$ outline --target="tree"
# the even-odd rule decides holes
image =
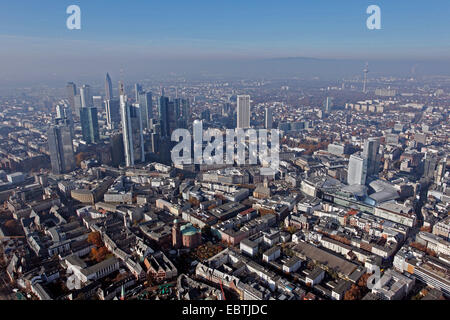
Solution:
[[[92,248],[91,253],[91,258],[97,262],[100,262],[106,259],[107,256],[109,252],[107,248],[103,246],[99,248]]]
[[[359,280],[358,282],[358,286],[361,287],[367,287],[367,283],[370,276],[370,274],[369,273],[365,273]]]
[[[90,232],[87,239],[88,242],[94,245],[98,248],[102,247],[103,246],[103,242],[101,236],[99,232]]]
[[[344,300],[361,300],[362,297],[361,288],[353,284],[350,289],[350,290],[347,291],[344,296]]]

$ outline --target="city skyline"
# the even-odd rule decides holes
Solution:
[[[244,65],[248,62],[295,57],[326,59],[369,61],[390,61],[409,60],[411,65],[437,63],[444,68],[424,67],[425,73],[436,72],[450,74],[449,64],[450,46],[443,41],[450,30],[450,24],[444,13],[450,10],[449,2],[439,1],[425,10],[423,2],[415,1],[378,1],[382,15],[382,30],[369,30],[366,26],[368,1],[322,2],[293,1],[256,3],[252,1],[219,3],[198,2],[199,6],[179,1],[135,3],[119,6],[101,1],[78,1],[82,14],[82,30],[68,30],[64,23],[68,16],[65,11],[70,1],[42,1],[38,3],[25,3],[18,1],[4,7],[0,6],[0,39],[8,50],[0,53],[0,83],[7,79],[21,83],[26,83],[40,75],[41,79],[47,81],[63,76],[60,72],[90,76],[108,70],[123,70],[132,77],[161,72],[161,68],[171,68],[171,72],[192,72],[195,66],[203,70],[214,72],[227,70],[219,66],[224,63]],[[163,20],[168,14],[178,22],[169,26]],[[21,10],[25,4],[30,10]]]
[[[346,1],[178,1],[77,1],[61,0],[33,2],[17,1],[0,6],[0,138],[0,300],[82,300],[145,301],[143,305],[164,313],[164,318],[225,318],[235,316],[261,319],[292,315],[306,307],[332,300],[363,301],[403,300],[420,306],[420,300],[450,301],[450,58],[448,2],[350,0]]]

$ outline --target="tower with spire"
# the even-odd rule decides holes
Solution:
[[[364,77],[363,84],[363,93],[366,93],[367,80],[367,76],[369,72],[368,65],[368,63],[366,63],[365,68],[363,70]]]

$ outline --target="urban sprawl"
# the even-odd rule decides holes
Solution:
[[[179,77],[162,81],[145,80],[135,84],[118,81],[115,87],[109,74],[95,85],[68,83],[58,88],[44,86],[21,88],[0,97],[0,298],[16,300],[364,300],[430,300],[449,299],[450,292],[450,78],[440,77],[400,78],[375,76],[368,81],[366,69],[363,76],[333,82],[318,79],[248,80],[196,80]],[[175,129],[186,129],[192,134],[194,123],[201,123],[203,129],[217,129],[227,143],[222,154],[237,150],[237,143],[224,138],[229,129],[279,129],[278,168],[261,174],[262,162],[251,163],[239,161],[250,156],[248,146],[229,161],[172,162],[171,151],[178,142],[171,139]],[[210,141],[201,139],[191,154],[202,151]]]

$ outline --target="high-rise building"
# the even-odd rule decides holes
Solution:
[[[426,154],[426,158],[424,159],[423,168],[423,177],[429,179],[433,179],[435,174],[434,175],[438,162],[438,160],[436,156],[430,154]]]
[[[85,108],[81,108],[80,118],[82,131],[83,140],[84,140],[88,143],[95,143],[99,141],[99,130],[98,125],[97,108],[93,107],[87,107]]]
[[[74,99],[77,93],[77,91],[75,83],[71,82],[68,82],[66,86],[67,94],[67,98],[69,102],[69,105],[72,111],[76,110],[75,107],[75,103]]]
[[[169,135],[170,128],[169,123],[169,114],[168,116],[169,110],[169,98],[167,97],[161,96],[159,100],[158,109],[159,116],[160,134],[161,137],[168,137]]]
[[[61,119],[66,118],[66,110],[64,106],[65,105],[59,104],[56,107],[56,118]]]
[[[75,114],[78,119],[80,118],[80,116],[82,105],[81,97],[78,93],[74,98],[74,102]]]
[[[103,106],[103,100],[102,96],[93,96],[93,107],[96,107],[98,111],[101,110],[102,110]]]
[[[190,109],[189,100],[180,98],[178,98],[174,99],[175,116],[177,120],[176,123],[176,127],[179,128],[187,128],[188,125],[190,121]]]
[[[75,166],[75,162],[73,146],[72,137],[69,120],[66,119],[62,120],[58,120],[55,124],[51,125],[48,131],[48,141],[51,164],[53,173],[58,174],[66,173],[74,170]]]
[[[106,74],[105,85],[105,100],[111,100],[113,99],[113,95],[112,82],[109,73]]]
[[[132,105],[128,104],[126,95],[122,95],[120,98],[120,103],[122,123],[124,149],[125,161],[127,166],[132,166],[138,162],[144,162],[145,160],[144,142],[142,124],[140,107],[137,105]]]
[[[367,91],[367,76],[369,72],[368,65],[368,63],[366,63],[365,68],[363,70],[363,93],[366,93]]]
[[[145,92],[141,91],[138,96],[138,103],[140,107],[141,111],[141,115],[143,123],[143,128],[145,128],[149,129],[150,127],[150,121],[153,117],[152,93],[150,92]]]
[[[119,96],[125,95],[125,90],[124,83],[121,81],[119,81],[119,84],[118,88],[119,92]]]
[[[113,99],[111,100],[106,100],[105,102],[106,116],[108,128],[111,129],[116,128],[118,124],[119,124],[121,120],[120,113],[120,103],[118,99]]]
[[[356,154],[352,154],[354,155],[351,155],[349,161],[348,170],[347,181],[349,185],[363,185],[366,183],[367,171],[367,159]]]
[[[143,90],[142,91],[142,86],[138,83],[136,83],[135,86],[135,101],[138,102],[139,102],[139,95]]]
[[[327,114],[328,113],[332,110],[333,104],[333,98],[331,97],[327,97],[324,102],[324,110]]]
[[[123,134],[121,133],[115,133],[110,136],[111,159],[112,165],[117,167],[125,161],[124,154]]]
[[[237,98],[237,128],[250,128],[250,96],[248,95],[238,95]]]
[[[273,108],[271,107],[266,107],[265,110],[265,128],[269,130],[272,129],[273,125]]]
[[[440,186],[442,178],[445,176],[447,160],[448,159],[444,158],[439,161],[435,170],[434,177],[434,183]]]
[[[229,116],[231,112],[231,104],[227,102],[228,103],[224,103],[222,107],[222,116]]]
[[[82,108],[94,107],[93,106],[93,99],[90,86],[88,85],[83,85],[80,89],[81,102]]]
[[[364,145],[364,149],[362,155],[366,160],[367,158],[367,176],[375,175],[379,175],[378,174],[380,167],[380,157],[378,153],[379,151],[380,143],[380,139],[378,138],[370,138],[365,141]]]

